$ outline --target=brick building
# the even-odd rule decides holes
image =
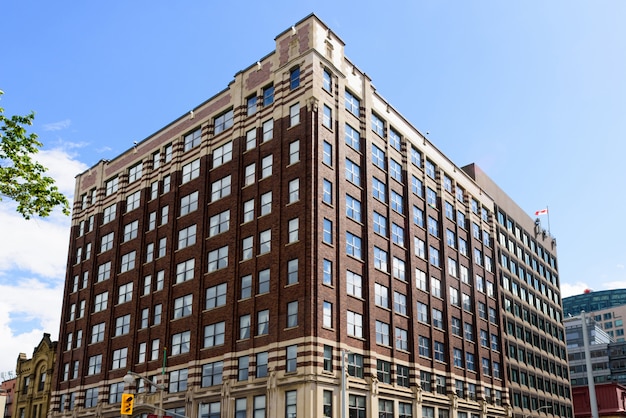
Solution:
[[[377,93],[369,78],[344,56],[344,42],[313,14],[276,37],[276,50],[237,74],[227,88],[111,161],[102,161],[77,177],[52,416],[117,416],[123,391],[137,392],[135,415],[151,413],[160,405],[175,417],[342,417],[368,417],[481,418],[528,414],[549,404],[557,415],[572,416],[566,364],[554,242],[476,166],[457,167]],[[129,370],[166,388],[161,392],[141,378],[128,388],[122,379]],[[508,359],[511,346],[533,361]]]

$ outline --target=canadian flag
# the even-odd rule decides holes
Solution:
[[[548,210],[546,207],[545,209],[539,210],[535,212],[535,216],[543,215],[547,215],[548,214]]]

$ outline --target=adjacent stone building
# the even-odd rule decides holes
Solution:
[[[17,361],[16,372],[15,395],[13,401],[13,418],[45,418],[48,414],[51,398],[51,392],[57,348],[57,342],[50,339],[50,334],[44,333],[42,340],[34,350],[32,358],[28,359],[25,353],[20,353]]]

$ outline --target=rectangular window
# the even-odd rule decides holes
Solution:
[[[110,278],[111,266],[111,262],[106,262],[106,263],[99,265],[98,268],[97,282],[101,282],[102,281]]]
[[[296,88],[300,85],[300,67],[296,67],[290,70],[290,89],[292,90]]]
[[[256,129],[252,129],[246,132],[246,137],[245,150],[248,151],[256,147]]]
[[[328,166],[332,167],[333,165],[332,157],[333,157],[332,149],[332,145],[324,140],[322,149],[323,151],[322,162]]]
[[[265,269],[258,272],[258,285],[257,294],[264,294],[269,293],[270,289],[270,271],[269,269]]]
[[[259,233],[259,255],[267,253],[271,251],[271,230],[266,230]]]
[[[391,384],[391,363],[387,361],[381,360],[377,360],[377,377],[380,383]]]
[[[188,353],[190,349],[190,331],[185,331],[185,332],[174,334],[172,335],[171,350],[171,355],[177,355],[181,354]]]
[[[104,336],[105,324],[103,323],[98,323],[100,324],[93,325],[92,328],[91,340],[91,344],[98,342],[100,342],[104,340]]]
[[[183,165],[182,170],[182,177],[181,184],[186,183],[200,176],[200,159],[197,159],[187,164]]]
[[[263,88],[263,106],[267,106],[271,105],[274,101],[274,88],[273,84],[267,86]]]
[[[366,400],[365,396],[353,395],[349,395],[349,401],[348,405],[349,411],[349,418],[366,418]]]
[[[291,285],[292,284],[298,283],[299,279],[299,266],[298,259],[293,259],[288,261],[287,266],[287,274],[288,272],[287,279],[287,284]]]
[[[169,393],[182,392],[186,391],[187,387],[188,369],[184,368],[186,369],[182,369],[170,372],[169,377],[169,386],[168,391]]]
[[[211,272],[227,267],[228,263],[228,246],[226,246],[210,251],[208,254],[208,272]]]
[[[362,355],[349,352],[348,355],[348,374],[354,377],[363,378],[363,357]]]
[[[406,281],[406,277],[405,273],[406,269],[404,261],[396,257],[393,257],[392,261],[393,277],[403,281]]]
[[[180,230],[178,236],[178,250],[194,245],[196,242],[196,226],[195,224]]]
[[[130,330],[130,314],[129,314],[116,318],[115,334],[113,335],[118,336],[128,334]]]
[[[261,352],[256,354],[256,363],[255,367],[256,371],[256,378],[268,377],[268,352]]]
[[[232,140],[223,145],[213,150],[213,168],[217,167],[227,162],[232,160]]]
[[[323,326],[328,328],[332,328],[333,325],[332,320],[332,303],[325,301],[323,303]]]
[[[415,206],[413,206],[413,220],[414,224],[418,226],[423,228],[424,226],[424,211],[421,209]]]
[[[103,225],[110,222],[115,219],[116,215],[116,203],[104,208],[103,215],[103,221],[102,223]]]
[[[325,259],[323,261],[323,284],[331,286],[333,283],[333,264],[331,260]]]
[[[253,256],[253,237],[251,236],[249,237],[243,238],[242,243],[242,261],[248,260],[252,258]]]
[[[347,311],[347,331],[348,335],[354,337],[359,338],[363,338],[363,328],[362,315],[358,313],[351,311]]]
[[[257,313],[257,336],[266,335],[269,333],[269,310],[262,310],[258,312]]]
[[[323,179],[323,184],[322,201],[327,204],[332,205],[333,203],[332,184],[329,180],[325,179]]]
[[[389,346],[389,324],[386,323],[381,321],[376,321],[376,344],[385,345]]]
[[[239,339],[246,339],[250,337],[250,333],[251,321],[250,316],[251,315],[248,314],[240,316],[239,320],[239,324],[240,330]]]
[[[257,112],[257,97],[258,96],[254,95],[252,96],[251,96],[246,99],[247,111],[247,116],[250,116]]]
[[[289,148],[289,164],[293,164],[299,162],[300,158],[300,143],[297,139],[296,141],[290,143]]]
[[[114,234],[112,231],[111,233],[104,235],[101,239],[101,247],[100,252],[104,252],[109,250],[113,248],[113,244]]]
[[[297,368],[297,345],[291,345],[286,348],[286,367],[285,371],[288,372],[295,372]]]
[[[223,380],[223,361],[216,361],[218,362],[209,363],[202,366],[202,377],[201,386],[206,387],[218,385],[221,385]],[[208,415],[209,418],[219,418],[219,410],[217,416]],[[201,411],[201,416],[204,417],[206,416]]]
[[[132,300],[133,286],[133,282],[131,282],[126,284],[119,286],[118,293],[118,304],[120,304],[131,301]]]
[[[206,300],[205,309],[211,309],[222,306],[226,306],[227,292],[227,283],[223,283],[218,285],[207,288],[206,293]]]
[[[174,319],[182,318],[191,315],[192,311],[193,295],[189,294],[175,299],[174,302]]]
[[[142,163],[133,166],[129,168],[128,175],[128,183],[131,183],[140,179],[142,175]]]
[[[402,183],[402,168],[400,164],[393,159],[389,159],[389,172],[392,178],[401,183]]]
[[[175,282],[176,284],[191,280],[194,278],[195,259],[191,259],[177,264],[176,273],[176,278]]]
[[[373,197],[381,201],[382,202],[386,202],[386,184],[382,181],[374,177],[372,180],[372,193]]]
[[[361,186],[360,179],[360,169],[359,165],[348,159],[346,159],[346,179],[352,183],[357,186]]]
[[[289,328],[298,326],[298,301],[292,301],[294,302],[289,302],[287,305],[287,327]]]
[[[333,350],[332,346],[326,345],[324,345],[323,354],[324,358],[323,363],[323,367],[324,371],[332,372],[333,370]]]
[[[260,216],[263,216],[267,214],[271,213],[272,203],[272,193],[271,191],[261,195],[260,202]]]
[[[184,151],[187,151],[199,145],[201,141],[201,130],[200,128],[196,130],[184,136]]]
[[[385,286],[375,282],[375,304],[380,307],[387,308],[389,307],[389,289]]]
[[[324,69],[323,76],[323,88],[328,92],[332,93],[332,76],[330,72],[326,69]]]
[[[346,122],[345,127],[345,143],[349,146],[358,151],[360,150],[360,133]]]
[[[416,268],[415,271],[416,287],[421,290],[425,292],[429,291],[428,290],[426,277],[426,273],[420,269]]]
[[[234,114],[233,109],[230,109],[225,112],[219,115],[214,118],[214,134],[216,135],[226,130],[233,126],[233,120]]]
[[[333,223],[331,220],[324,218],[323,221],[323,233],[322,237],[324,242],[331,245],[333,244]]]
[[[204,348],[219,346],[224,344],[225,332],[225,323],[224,321],[216,323],[205,326],[204,331]]]
[[[408,351],[408,331],[404,329],[397,327],[395,329],[396,345],[396,349],[407,351]]]
[[[128,348],[125,348],[127,347],[116,350],[113,351],[112,361],[112,365],[111,369],[117,369],[126,367],[127,361]]]
[[[264,121],[262,125],[262,142],[266,142],[272,139],[273,139],[273,131],[274,123],[273,119],[269,119],[269,120]]]
[[[346,252],[347,254],[356,258],[361,259],[362,255],[361,238],[347,231],[346,236]]]
[[[332,116],[332,110],[329,106],[325,105],[323,107],[323,111],[322,124],[327,128],[332,130],[332,125],[333,121]]]
[[[292,127],[300,123],[300,108],[299,104],[295,104],[289,107],[290,114],[290,125],[288,126]]]
[[[288,241],[289,243],[293,243],[298,241],[299,229],[299,220],[300,219],[296,218],[295,219],[291,219],[288,224]]]
[[[289,189],[289,202],[290,204],[299,201],[299,193],[300,185],[299,178],[290,181],[288,185]]]
[[[229,175],[212,183],[211,188],[211,203],[218,200],[231,194],[231,175]]]
[[[357,98],[351,93],[347,90],[345,92],[345,108],[354,115],[358,117],[359,117],[360,106],[360,102],[358,98]]]
[[[394,311],[402,315],[407,315],[407,299],[406,295],[403,294],[396,291],[394,291]]]
[[[404,228],[403,228],[395,223],[392,223],[392,232],[391,236],[392,240],[393,243],[400,246],[404,246]]]
[[[90,357],[89,356],[88,365],[88,369],[87,374],[88,376],[96,374],[98,374],[101,372],[102,360],[102,354],[100,354]]]
[[[181,208],[180,215],[183,216],[198,209],[198,191],[194,192],[181,198]]]
[[[362,278],[359,274],[349,271],[348,270],[346,274],[347,292],[348,294],[355,297],[360,298],[362,297]]]
[[[167,239],[166,237],[159,239],[158,258],[164,257],[166,253]]]
[[[210,217],[209,222],[209,237],[212,237],[221,233],[225,232],[229,230],[230,216],[230,210],[227,210],[220,213]]]
[[[138,191],[134,193],[133,193],[126,198],[126,212],[129,212],[139,207],[140,203],[140,197],[141,193],[142,192]]]
[[[131,270],[135,268],[135,263],[136,251],[132,251],[132,252],[122,255],[120,266],[120,273],[123,273]]]
[[[379,136],[384,138],[384,121],[377,116],[376,114],[372,113],[371,118],[371,127],[374,132]]]
[[[118,191],[119,184],[119,180],[117,176],[105,182],[105,196],[108,196]]]
[[[244,223],[252,221],[254,218],[254,200],[249,200],[243,203],[243,221]]]
[[[419,355],[425,357],[431,357],[430,350],[430,338],[425,337],[423,336],[419,336],[418,339]]]

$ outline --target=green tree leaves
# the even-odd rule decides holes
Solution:
[[[17,210],[25,219],[29,219],[33,216],[47,217],[56,206],[61,206],[62,213],[69,215],[69,204],[67,199],[58,189],[53,178],[43,175],[48,169],[32,158],[43,145],[36,134],[27,132],[26,127],[31,126],[34,119],[34,112],[24,116],[15,115],[10,117],[4,116],[4,108],[0,107],[0,201],[6,197],[18,203]],[[4,93],[0,89],[0,96]]]

